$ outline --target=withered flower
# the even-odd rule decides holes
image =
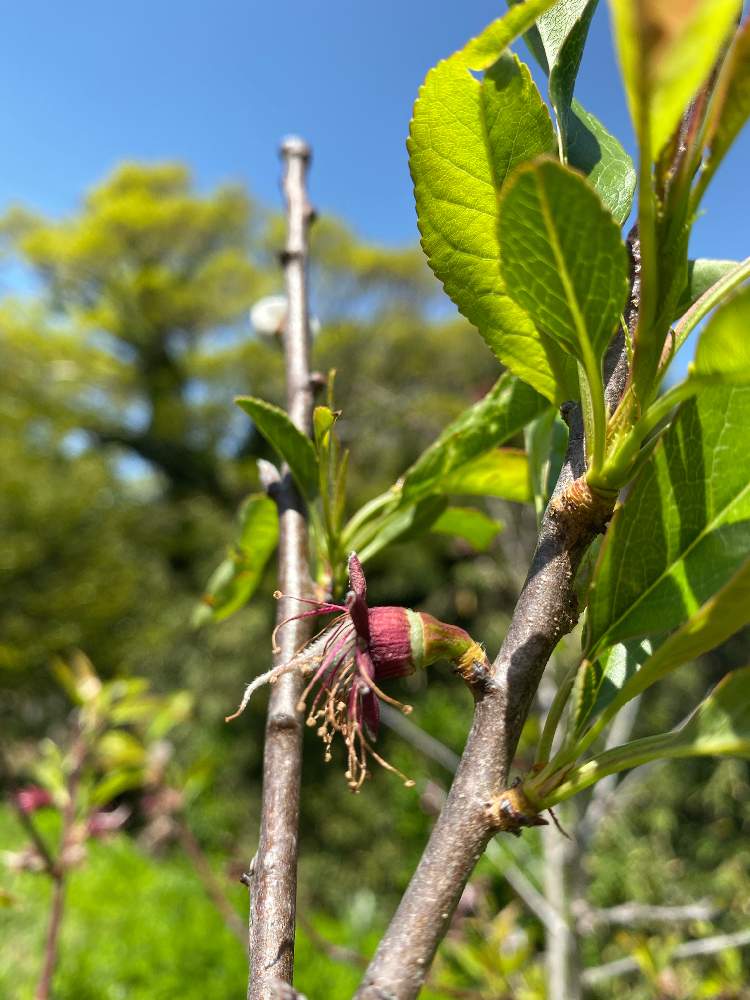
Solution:
[[[306,601],[312,608],[281,623],[277,629],[296,619],[336,613],[337,617],[290,661],[280,665],[255,679],[246,689],[240,707],[227,721],[235,718],[243,712],[252,693],[259,687],[295,670],[310,678],[298,705],[301,712],[312,696],[306,724],[316,727],[325,745],[325,760],[331,760],[331,744],[337,732],[341,735],[347,748],[348,760],[346,777],[352,791],[359,791],[368,774],[368,756],[387,769],[400,775],[409,786],[414,784],[380,756],[371,745],[377,739],[381,700],[408,714],[412,709],[390,697],[379,687],[383,681],[408,675],[441,659],[450,660],[467,683],[472,684],[490,668],[484,650],[461,628],[442,622],[428,614],[401,607],[367,607],[365,574],[355,553],[349,557],[349,591],[345,604]]]

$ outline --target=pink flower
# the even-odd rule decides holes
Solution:
[[[91,814],[87,820],[86,829],[88,836],[99,838],[103,837],[116,831],[122,827],[129,817],[131,810],[122,804],[110,811],[99,810]]]
[[[407,714],[412,710],[381,691],[380,683],[391,679],[405,676],[442,658],[449,659],[466,680],[472,684],[478,671],[488,667],[484,650],[462,629],[439,621],[428,614],[401,607],[368,607],[366,599],[366,580],[358,557],[353,553],[349,559],[350,590],[345,605],[310,601],[312,608],[288,620],[337,613],[332,623],[291,661],[264,674],[248,685],[239,709],[227,721],[241,714],[254,690],[266,682],[272,683],[285,673],[297,670],[310,678],[298,706],[301,712],[312,697],[306,724],[316,727],[326,747],[325,758],[331,760],[330,746],[336,733],[343,737],[348,753],[347,779],[352,790],[359,791],[368,773],[367,760],[369,755],[387,769],[397,773],[410,785],[414,784],[377,754],[372,745],[378,735],[381,701],[394,705]]]
[[[13,794],[16,804],[23,813],[28,814],[32,813],[39,809],[53,805],[53,799],[51,793],[47,790],[39,786],[31,786],[16,790]]]

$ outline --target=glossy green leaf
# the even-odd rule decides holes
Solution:
[[[447,499],[442,496],[430,495],[411,505],[400,507],[379,519],[376,532],[369,542],[363,545],[358,544],[359,540],[356,535],[351,538],[351,546],[356,551],[363,564],[389,545],[396,542],[404,542],[420,536],[430,529],[447,508]]]
[[[705,188],[750,115],[750,20],[746,19],[736,34],[720,74],[716,90],[716,96],[711,109],[707,138],[709,153],[706,158],[700,183],[701,187]]]
[[[642,141],[647,139],[653,160],[670,139],[690,101],[709,75],[741,9],[740,0],[610,0],[616,42],[632,119],[636,133]]]
[[[478,71],[486,69],[492,65],[515,39],[526,32],[544,12],[554,4],[557,0],[525,0],[516,5],[503,16],[495,20],[479,35],[472,39],[453,57],[471,70]]]
[[[731,272],[737,267],[739,262],[726,260],[696,259],[688,262],[688,278],[686,286],[679,298],[675,312],[675,319],[680,317],[707,291],[720,279]]]
[[[618,228],[597,197],[580,175],[552,160],[543,160],[519,169],[505,189],[501,200],[499,228],[502,272],[510,294],[530,315],[538,327],[586,366],[591,356],[599,362],[616,327],[628,296],[628,256]]]
[[[433,524],[430,530],[435,533],[457,536],[467,541],[478,551],[485,551],[497,535],[504,527],[502,523],[490,517],[483,512],[474,508],[454,507],[448,507]]]
[[[630,215],[636,184],[636,172],[632,160],[620,143],[595,116],[584,109],[578,101],[574,100],[567,114],[567,163],[587,175],[588,182],[596,191],[604,204],[619,225],[623,225]]]
[[[629,680],[619,697],[623,702],[631,699],[678,667],[715,648],[750,622],[750,559],[746,559],[743,565],[730,578],[727,583],[667,638],[645,662],[638,674]]]
[[[428,73],[416,103],[407,144],[423,248],[433,271],[461,312],[475,326],[497,357],[512,371],[552,401],[560,402],[577,394],[574,369],[555,343],[538,332],[527,315],[508,297],[500,275],[497,227],[497,196],[506,179],[517,165],[555,149],[554,134],[548,111],[525,66],[508,53],[478,82],[457,55],[442,62]]]
[[[443,494],[456,495],[490,496],[523,503],[532,501],[527,456],[523,451],[511,448],[498,448],[485,453],[472,460],[441,480],[437,487]]]
[[[609,527],[589,595],[587,647],[590,660],[600,649],[629,639],[662,634],[684,622],[733,575],[750,553],[750,458],[745,439],[750,422],[750,388],[710,386],[683,405]]]
[[[466,410],[444,430],[437,440],[423,453],[405,474],[402,487],[402,499],[411,503],[428,494],[439,490],[441,481],[481,454],[501,444],[517,433],[540,413],[549,407],[547,401],[523,382],[505,372],[484,398]]]
[[[600,658],[593,661],[584,660],[579,668],[573,694],[573,703],[572,733],[575,738],[581,734],[589,721],[601,713],[618,695],[625,685],[651,654],[652,648],[649,640],[640,640],[614,646]]]
[[[227,557],[219,566],[209,580],[202,602],[193,615],[192,624],[197,627],[209,621],[222,621],[247,604],[257,589],[268,561],[278,542],[278,516],[276,504],[264,494],[253,494],[247,498],[240,511],[240,529],[239,538]]]
[[[314,408],[313,417],[313,426],[315,445],[319,452],[325,445],[327,437],[337,418],[338,414],[326,406],[318,406]]]
[[[528,463],[530,492],[533,499],[536,516],[539,524],[546,507],[549,495],[548,488],[550,461],[556,412],[554,408],[549,408],[526,427],[524,437],[525,447]]]
[[[723,382],[728,384],[743,385],[750,383],[750,286],[746,286],[711,317],[699,338],[694,363],[691,367],[690,376],[706,382]]]
[[[728,674],[698,707],[695,712],[677,731],[639,739],[606,751],[567,772],[563,781],[550,795],[540,797],[539,808],[546,808],[566,799],[612,774],[657,760],[709,755],[714,756],[725,755],[750,756],[750,666]]]
[[[265,401],[251,397],[237,397],[236,402],[252,419],[257,429],[288,465],[294,479],[303,496],[308,500],[314,499],[318,493],[318,464],[315,449],[311,440],[300,431],[296,427],[282,409]]]

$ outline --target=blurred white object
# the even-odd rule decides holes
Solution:
[[[261,299],[250,308],[250,322],[256,334],[266,337],[272,337],[279,336],[283,333],[287,315],[287,300],[285,295],[270,295]],[[320,323],[317,317],[310,316],[310,336],[316,336],[320,329]]]

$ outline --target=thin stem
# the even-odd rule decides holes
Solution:
[[[177,833],[180,843],[191,861],[194,870],[210,899],[221,916],[228,929],[244,944],[246,939],[246,932],[243,922],[227,897],[219,881],[216,877],[204,852],[187,821],[183,816],[177,823]]]
[[[50,997],[53,978],[58,958],[60,933],[64,910],[66,882],[65,853],[73,826],[75,821],[80,778],[86,756],[87,747],[80,731],[77,726],[71,747],[71,768],[68,776],[66,789],[67,797],[62,813],[62,823],[57,861],[51,872],[54,887],[50,915],[45,943],[43,965],[35,995],[35,1000],[46,1000]]]
[[[301,673],[286,673],[273,685],[269,700],[264,751],[260,836],[251,887],[250,960],[247,1000],[263,1000],[272,995],[276,981],[291,984],[293,974],[297,876],[299,804],[302,758],[302,719],[297,707],[303,684]],[[281,154],[285,164],[284,189],[287,206],[287,240],[283,255],[288,307],[284,341],[288,414],[294,424],[305,433],[310,433],[313,400],[309,364],[309,326],[307,281],[308,231],[313,215],[306,191],[306,177],[310,156],[309,146],[298,138],[287,138],[282,145]],[[306,512],[287,470],[273,496],[278,504],[280,533],[278,562],[280,591],[301,598],[311,593],[308,558],[308,530]],[[290,622],[282,631],[276,665],[289,661],[310,635],[309,620]],[[277,623],[294,614],[294,608],[286,598],[278,602]]]

